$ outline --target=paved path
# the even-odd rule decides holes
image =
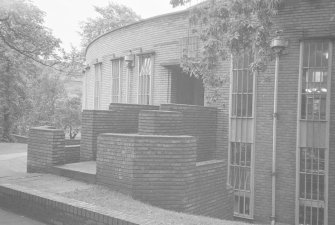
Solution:
[[[27,144],[11,143],[0,143],[0,178],[9,177],[13,177],[24,176],[26,173],[27,151]]]
[[[7,143],[0,143],[0,180],[6,180],[17,179],[21,177],[27,176],[26,172],[27,150],[27,144]],[[0,208],[0,225],[46,225],[43,223],[41,223],[24,216],[13,213]]]
[[[8,211],[6,211],[0,208],[0,224],[3,225],[46,225],[43,223],[41,223],[24,216],[19,215]]]

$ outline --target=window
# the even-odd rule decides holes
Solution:
[[[328,153],[327,132],[329,122],[327,118],[329,107],[327,103],[327,98],[329,98],[328,87],[328,83],[330,79],[330,62],[331,42],[324,40],[312,40],[301,43],[302,56],[302,68],[300,68],[300,82],[301,88],[299,92],[300,96],[300,117],[298,125],[300,130],[300,136],[297,151],[299,161],[298,180],[297,179],[298,187],[297,199],[299,207],[297,209],[297,220],[300,225],[323,225],[328,223],[325,220],[327,211],[328,211],[326,202],[327,190],[326,186],[327,176],[327,157]]]
[[[232,68],[231,85],[231,96],[230,119],[230,130],[229,163],[229,182],[234,191],[234,215],[238,217],[249,218],[253,218],[253,185],[252,181],[253,173],[252,158],[253,154],[254,142],[253,108],[254,84],[254,73],[249,69],[249,65],[253,62],[252,52],[248,51],[238,56],[233,58]]]
[[[116,60],[112,60],[112,83],[111,81],[112,91],[111,102],[113,103],[117,103],[121,102],[121,83],[122,71],[123,65],[122,60],[118,59]]]
[[[312,120],[326,120],[326,105],[327,87],[328,65],[328,42],[317,41],[319,42],[308,42],[304,44],[303,69],[302,73],[301,114],[301,119]]]
[[[152,59],[151,55],[142,55],[139,60],[140,60],[139,66],[138,95],[138,104],[143,104],[147,105],[150,104],[151,91],[152,67]]]
[[[232,117],[252,117],[253,101],[253,74],[249,68],[249,64],[253,61],[252,54],[246,53],[234,60],[233,67],[233,71],[232,102]]]
[[[95,78],[94,101],[94,109],[99,109],[100,107],[100,97],[101,81],[101,63],[97,63],[96,65],[95,63]]]
[[[251,191],[250,187],[251,165],[251,143],[231,142],[230,167],[230,184],[232,185],[234,192],[234,215],[250,215],[250,205]]]

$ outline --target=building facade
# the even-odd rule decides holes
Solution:
[[[335,92],[333,87],[335,83],[334,41],[335,37],[335,2],[331,0],[286,0],[275,19],[275,29],[283,30],[283,36],[289,44],[279,57],[277,65],[274,61],[269,64],[265,72],[251,73],[247,67],[254,57],[250,54],[246,53],[230,61],[222,62],[217,69],[217,73],[229,74],[231,82],[223,85],[219,101],[212,104],[205,102],[205,95],[212,90],[204,88],[198,80],[183,73],[179,66],[179,60],[182,54],[198,54],[197,50],[201,43],[191,34],[186,11],[157,17],[133,24],[108,33],[96,39],[87,48],[86,59],[89,64],[85,72],[83,109],[107,109],[111,102],[159,105],[166,103],[173,103],[203,105],[214,105],[222,109],[223,117],[223,139],[227,142],[221,150],[226,153],[228,162],[226,183],[234,189],[234,216],[239,219],[268,223],[274,220],[281,224],[326,225],[335,224],[335,127]],[[278,89],[277,102],[278,112],[274,114],[274,104],[275,74],[278,70]],[[274,135],[273,120],[278,120]]]

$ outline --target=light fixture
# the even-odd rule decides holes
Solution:
[[[130,68],[134,67],[135,56],[130,50],[130,54],[126,55],[124,58],[124,59],[127,64],[128,68]]]
[[[288,44],[288,41],[283,37],[279,35],[283,32],[282,31],[278,31],[276,32],[277,36],[276,37],[272,39],[271,43],[271,47],[275,53],[280,53],[287,48]]]

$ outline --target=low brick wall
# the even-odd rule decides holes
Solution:
[[[217,160],[212,160],[204,162],[196,162],[196,141],[194,137],[188,136],[169,136],[149,135],[127,134],[100,134],[98,138],[97,173],[97,181],[99,184],[106,185],[112,189],[130,195],[134,198],[162,208],[225,219],[233,219],[233,193],[226,188],[226,168],[225,161]]]
[[[63,130],[56,129],[52,127],[44,127],[37,127],[29,129],[29,137],[27,155],[27,172],[41,172],[45,171],[47,172],[49,168],[55,165],[65,164],[65,147],[64,134]]]
[[[234,219],[233,218],[233,191],[226,188],[226,182],[222,178],[226,172],[226,166],[223,161],[219,160],[211,160],[204,162],[197,162],[194,175],[194,182],[190,191],[190,197],[191,201],[189,206],[186,211],[195,214],[203,215],[218,218],[222,218],[230,220]]]
[[[36,219],[44,223],[54,225],[69,225],[67,224],[76,225],[116,225],[120,224],[125,225],[130,225],[145,224],[142,222],[138,222],[138,219],[132,217],[128,217],[118,212],[113,212],[109,210],[86,203],[71,199],[26,188],[19,186],[3,184],[0,187],[0,207],[2,207]]]
[[[139,125],[138,134],[146,134],[151,135],[149,134],[164,135],[181,135],[185,134],[183,127],[183,117],[182,113],[174,111],[151,110],[142,110],[139,114]]]
[[[97,140],[97,136],[101,133],[138,133],[138,122],[139,112],[142,110],[155,110],[159,108],[158,106],[145,105],[127,104],[122,104],[114,103],[109,106],[110,110],[84,110],[82,114],[82,124],[81,139],[80,146],[81,144],[80,157],[81,161],[92,160],[96,160]]]
[[[176,104],[162,104],[160,107],[161,110],[174,111],[180,111],[183,115],[183,122],[184,130],[185,134],[193,136],[197,138],[197,161],[204,161],[208,160],[215,159],[216,153],[216,145],[217,123],[217,108],[211,107],[206,107],[190,105]]]
[[[21,143],[26,144],[28,143],[28,137],[26,136],[19,135],[15,134],[11,134],[13,135],[11,136],[15,138],[15,142],[17,143]]]
[[[75,163],[80,161],[80,145],[65,145],[65,164],[71,163]]]
[[[189,201],[188,194],[192,180],[192,173],[196,163],[196,141],[194,137],[186,136],[164,136],[152,135],[122,134],[101,134],[98,138],[97,175],[97,183],[109,186],[113,189],[132,196],[136,199],[167,209],[179,211],[184,211]]]

